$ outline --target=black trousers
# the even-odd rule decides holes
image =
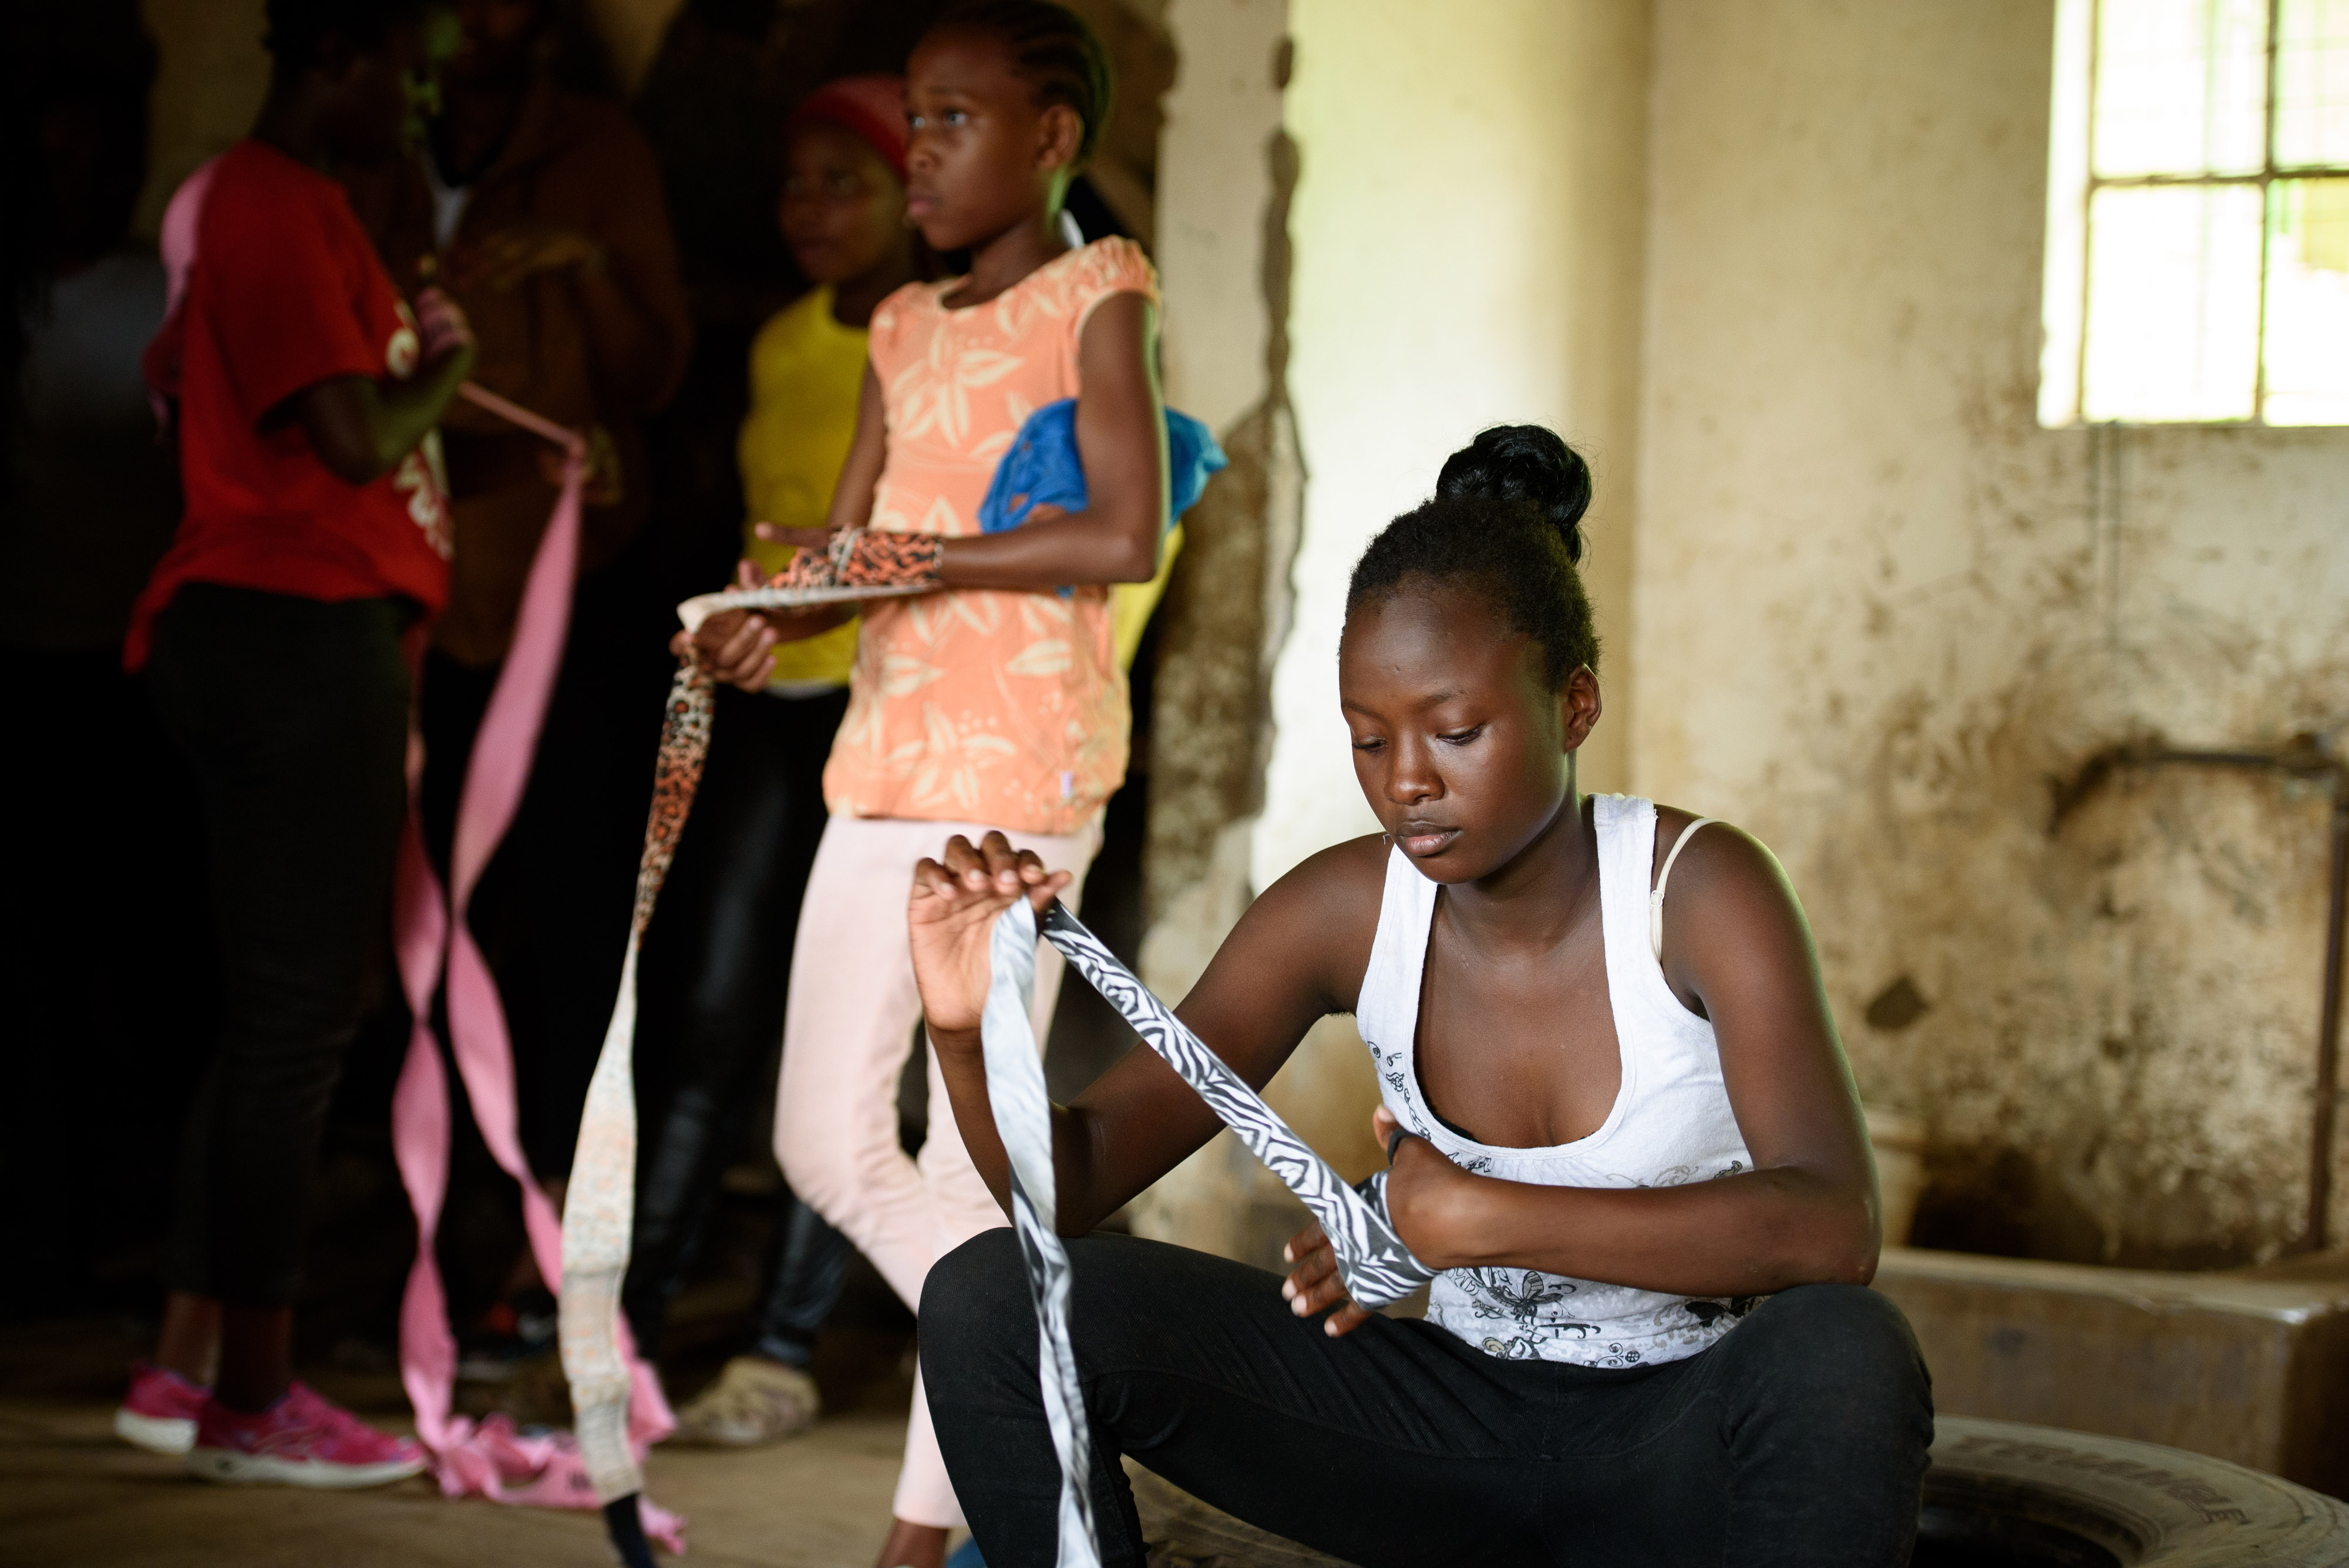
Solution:
[[[148,679],[160,717],[192,768],[204,822],[213,919],[222,975],[222,1016],[217,1048],[186,1123],[166,1270],[171,1284],[250,1307],[289,1305],[297,1285],[299,1244],[333,1090],[359,1020],[371,966],[384,950],[392,870],[402,815],[409,678],[399,644],[407,607],[390,598],[328,603],[253,590],[194,583],[181,588],[159,620]]]
[[[1622,1371],[1496,1359],[1424,1323],[1375,1317],[1337,1341],[1290,1312],[1275,1276],[1204,1253],[1118,1235],[1072,1241],[1072,1326],[1094,1448],[1092,1502],[1106,1565],[1142,1565],[1145,1557],[1121,1454],[1247,1522],[1369,1568],[1437,1563],[1903,1568],[1909,1561],[1931,1421],[1929,1379],[1905,1321],[1888,1299],[1859,1287],[1825,1283],[1789,1290],[1764,1303],[1712,1349],[1682,1361]],[[919,1338],[930,1407],[957,1494],[990,1563],[1051,1562],[1060,1479],[1037,1389],[1037,1330],[1013,1231],[1001,1228],[977,1238],[936,1264],[924,1288]]]
[[[635,1335],[647,1355],[657,1348],[667,1310],[695,1262],[724,1169],[737,1158],[751,1109],[780,1050],[792,957],[806,881],[826,820],[821,775],[847,702],[846,691],[793,698],[719,688],[707,769],[642,950],[636,1075],[643,1124],[634,1254],[623,1297]],[[779,1197],[774,1236],[757,1303],[752,1350],[777,1360],[804,1366],[817,1333],[840,1296],[851,1248],[845,1238],[786,1190]]]

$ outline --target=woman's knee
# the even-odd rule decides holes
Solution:
[[[854,1186],[841,1162],[779,1116],[774,1127],[772,1149],[788,1188],[801,1199],[836,1225],[843,1208],[843,1201]]]
[[[1930,1412],[1930,1377],[1911,1330],[1899,1310],[1887,1296],[1863,1286],[1825,1282],[1794,1288],[1765,1300],[1723,1343],[1736,1347],[1735,1359],[1777,1407],[1816,1404],[1847,1419],[1867,1409]]]
[[[1019,1245],[1014,1230],[998,1226],[977,1236],[936,1261],[923,1283],[918,1315],[919,1345],[924,1375],[933,1388],[1007,1355],[1016,1363],[1023,1361],[1031,1377],[1037,1345],[1035,1317]]]
[[[798,1197],[837,1226],[854,1206],[858,1193],[873,1189],[888,1176],[887,1166],[905,1160],[901,1146],[884,1134],[875,1138],[861,1137],[861,1118],[827,1116],[789,1092],[788,1084],[779,1096],[773,1134],[773,1151],[788,1185]]]

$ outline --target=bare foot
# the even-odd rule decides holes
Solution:
[[[893,1519],[891,1531],[876,1562],[876,1568],[943,1568],[949,1532],[946,1529]]]

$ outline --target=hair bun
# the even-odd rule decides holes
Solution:
[[[1436,485],[1438,498],[1469,497],[1523,502],[1532,504],[1558,533],[1571,560],[1579,565],[1585,549],[1579,524],[1593,496],[1590,472],[1585,460],[1551,430],[1536,425],[1509,425],[1488,428],[1445,461]]]

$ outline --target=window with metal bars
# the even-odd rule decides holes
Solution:
[[[2349,424],[2349,0],[2057,0],[2040,414],[2042,424],[2125,423]]]

